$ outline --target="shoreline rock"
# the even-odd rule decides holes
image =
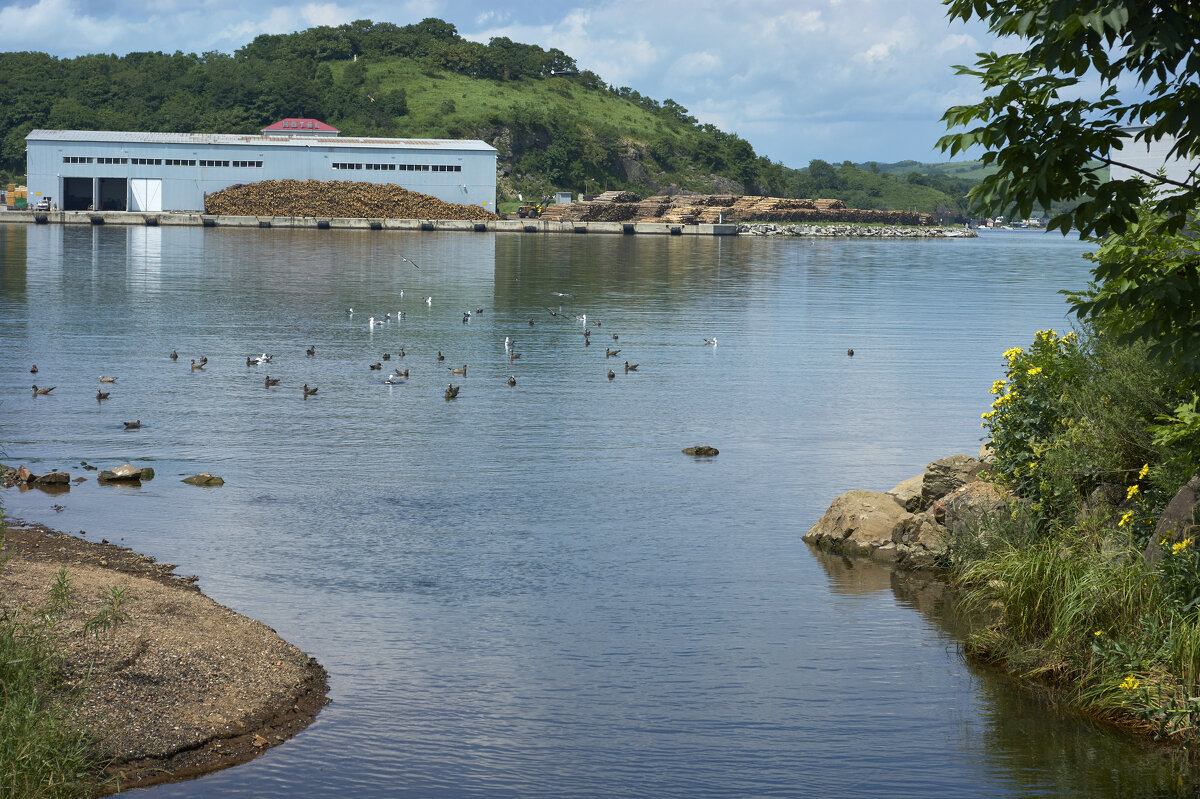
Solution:
[[[998,506],[1008,498],[1003,489],[978,477],[983,464],[971,456],[960,454],[940,459],[929,464],[923,473],[903,481],[888,491],[851,490],[834,499],[828,509],[803,537],[805,543],[840,554],[861,556],[911,569],[934,569],[945,550],[945,535],[949,529],[969,523],[972,515]]]
[[[967,228],[945,226],[937,227],[927,227],[883,225],[814,224],[747,223],[740,223],[737,230],[739,235],[766,236],[836,237],[865,238],[978,238],[978,233]]]

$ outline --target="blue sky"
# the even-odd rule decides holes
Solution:
[[[796,168],[816,158],[832,161],[948,161],[933,145],[945,131],[939,117],[948,106],[977,100],[981,92],[973,80],[954,76],[952,64],[973,63],[975,53],[997,47],[983,25],[948,21],[941,0],[607,0],[506,3],[442,0],[301,2],[226,0],[34,0],[0,1],[0,26],[9,49],[43,51],[62,58],[97,52],[123,54],[134,51],[231,52],[263,33],[282,33],[362,19],[407,24],[435,16],[453,23],[463,37],[484,42],[497,35],[564,51],[612,85],[629,86],[658,100],[675,99],[700,120],[745,137],[759,154]]]

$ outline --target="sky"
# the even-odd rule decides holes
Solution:
[[[478,0],[333,0],[326,2],[219,0],[0,0],[0,26],[7,49],[38,51],[65,58],[91,53],[125,54],[137,51],[232,52],[262,33],[275,34],[366,19],[403,25],[434,16],[454,24],[462,37],[484,43],[497,36],[563,51],[613,86],[628,86],[656,100],[674,99],[700,121],[746,138],[758,154],[791,167],[805,167],[812,160],[888,163],[907,159],[935,162],[951,160],[934,146],[946,129],[940,117],[950,106],[978,101],[982,93],[975,79],[955,76],[953,64],[974,64],[976,52],[998,48],[983,24],[948,21],[941,0],[529,0],[501,3]]]

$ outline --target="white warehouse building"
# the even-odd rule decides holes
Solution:
[[[35,130],[26,136],[27,176],[30,204],[49,198],[60,210],[161,211],[202,212],[206,195],[234,185],[285,179],[330,181],[341,180],[397,185],[453,204],[475,205],[494,212],[496,199],[496,150],[481,140],[420,140],[340,137],[336,129],[314,119],[285,119],[263,130],[261,135],[93,131]]]

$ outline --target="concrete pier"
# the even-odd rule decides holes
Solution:
[[[611,234],[736,236],[739,228],[734,224],[685,224],[652,222],[574,222],[533,219],[515,220],[461,220],[241,216],[212,215],[197,213],[94,211],[6,211],[0,211],[0,222],[47,224],[178,226],[290,229],[329,229],[484,232],[579,234],[604,233]]]

